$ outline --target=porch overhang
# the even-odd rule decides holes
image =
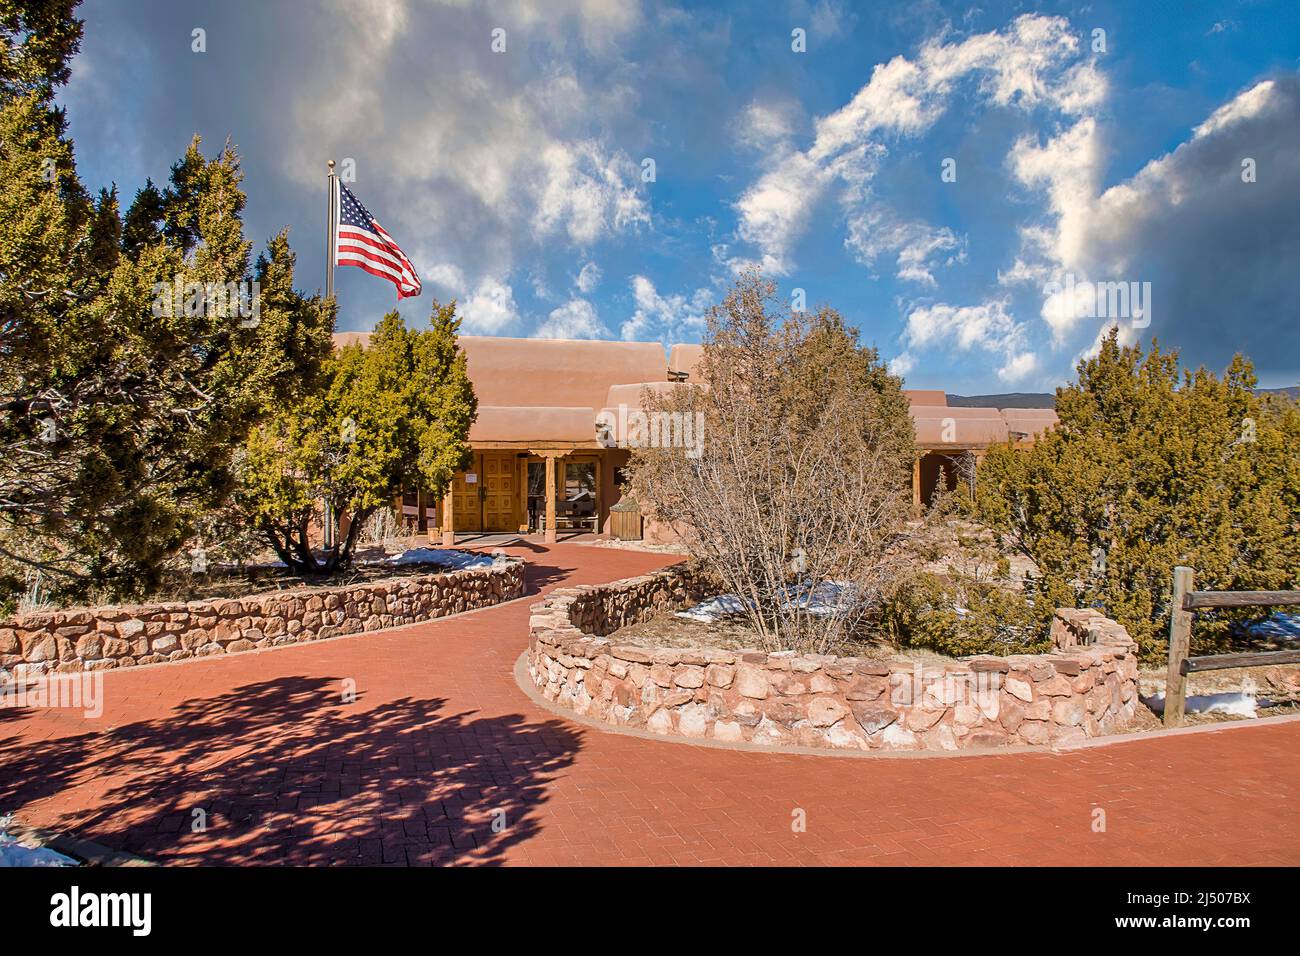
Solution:
[[[555,444],[561,447],[599,448],[596,425],[596,412],[589,407],[528,406],[505,406],[480,405],[477,418],[471,428],[467,439],[473,447],[518,448],[524,449],[542,444]]]

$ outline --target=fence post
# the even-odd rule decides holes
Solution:
[[[1172,608],[1169,639],[1169,656],[1164,705],[1163,722],[1165,727],[1178,727],[1183,723],[1186,695],[1186,678],[1181,671],[1182,665],[1189,652],[1192,612],[1184,609],[1184,597],[1193,587],[1194,572],[1192,568],[1179,566],[1174,569],[1173,579]]]

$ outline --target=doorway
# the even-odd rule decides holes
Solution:
[[[493,532],[517,532],[519,528],[517,509],[518,490],[517,485],[517,458],[514,454],[484,452],[481,456],[481,470],[478,478],[481,488],[483,530]]]
[[[456,531],[479,531],[483,530],[477,455],[467,470],[456,474],[452,482],[453,522]]]

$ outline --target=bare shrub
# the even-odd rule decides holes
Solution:
[[[365,520],[360,533],[360,543],[367,545],[380,547],[386,550],[393,550],[395,546],[405,547],[415,533],[415,523],[402,520],[394,508],[379,508]]]
[[[776,311],[776,287],[753,272],[741,278],[722,303],[710,313],[699,382],[642,396],[642,405],[652,418],[661,413],[703,423],[703,440],[695,447],[635,447],[631,463],[634,491],[658,519],[675,525],[691,552],[726,590],[742,598],[749,622],[765,648],[825,653],[856,634],[907,561],[899,544],[906,531],[914,432],[900,383],[834,310],[823,308],[814,315]]]

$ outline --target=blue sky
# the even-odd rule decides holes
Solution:
[[[817,0],[739,4],[616,3],[599,0],[228,0],[86,0],[86,38],[64,96],[86,185],[118,184],[126,202],[148,176],[160,183],[195,132],[215,151],[229,135],[244,157],[248,235],[258,243],[288,225],[301,287],[314,291],[325,281],[325,159],[355,160],[353,190],[407,251],[424,280],[424,294],[400,305],[408,320],[425,321],[432,298],[460,300],[468,333],[699,341],[704,313],[743,267],[760,265],[787,297],[802,288],[808,305],[832,304],[916,387],[970,393],[1054,388],[1113,322],[1127,341],[1155,337],[1218,370],[1240,348],[1254,359],[1265,387],[1300,383],[1300,7],[1293,2],[993,3],[854,3]],[[366,329],[395,302],[392,286],[353,268],[337,270],[341,329]],[[1113,300],[1103,316],[1079,292],[1100,283],[1151,283],[1147,310]],[[505,30],[505,52],[492,50],[495,29]],[[206,51],[194,52],[194,30],[202,29]],[[804,30],[804,52],[794,50],[793,30]]]

